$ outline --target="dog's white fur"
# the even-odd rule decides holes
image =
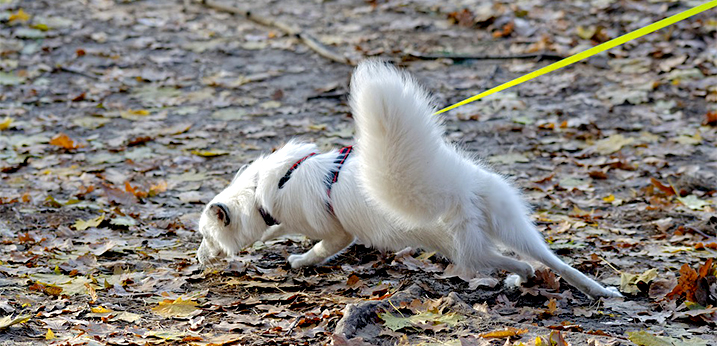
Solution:
[[[277,183],[295,162],[318,149],[314,144],[292,141],[270,155],[261,157],[238,172],[231,184],[208,204],[200,219],[199,226],[204,238],[198,251],[198,260],[204,264],[218,257],[237,252],[258,240],[269,240],[281,235],[298,233],[321,241],[305,254],[289,256],[288,260],[293,268],[322,263],[351,244],[356,238],[376,248],[396,250],[409,246],[438,251],[463,269],[476,270],[488,267],[504,269],[517,274],[523,282],[535,274],[530,264],[500,255],[494,243],[500,242],[520,254],[529,256],[551,268],[567,281],[591,297],[610,297],[621,296],[617,289],[604,287],[563,262],[552,253],[528,217],[528,210],[516,190],[501,176],[488,170],[446,142],[443,137],[443,128],[434,114],[427,93],[408,75],[379,61],[366,61],[357,66],[351,82],[351,105],[357,128],[357,144],[354,152],[341,169],[339,179],[333,186],[329,200],[324,182],[329,171],[336,168],[337,151],[316,155],[304,161],[292,174],[290,179],[281,190]],[[262,208],[279,221],[279,225],[267,227],[258,209]],[[222,202],[230,213],[228,226],[218,218],[223,212],[216,206]],[[327,209],[327,202],[333,206],[334,216]]]

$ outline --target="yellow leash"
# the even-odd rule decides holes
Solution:
[[[434,115],[440,114],[490,95],[501,91],[548,73],[582,60],[635,39],[651,33],[705,11],[717,7],[717,0],[713,0],[706,3],[669,17],[611,40],[579,53],[522,76],[452,105],[437,111]]]

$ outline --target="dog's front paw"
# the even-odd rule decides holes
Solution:
[[[511,274],[506,277],[506,278],[504,282],[506,287],[513,289],[520,287],[524,282],[527,282],[519,275],[515,274]]]
[[[605,287],[604,294],[603,292],[603,297],[615,298],[616,297],[623,297],[623,296],[616,287]]]
[[[307,265],[306,260],[306,256],[303,254],[299,255],[295,254],[288,256],[288,261],[290,265],[293,269],[299,268]]]

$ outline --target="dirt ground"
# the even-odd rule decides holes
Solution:
[[[352,144],[353,124],[346,100],[352,64],[365,57],[382,57],[412,72],[433,94],[440,108],[697,4],[702,1],[492,1],[225,1],[220,4],[250,11],[249,19],[194,1],[147,0],[0,0],[0,345],[144,345],[148,344],[335,345],[715,345],[717,318],[717,215],[717,23],[714,9],[579,63],[444,114],[448,138],[516,182],[533,208],[534,220],[554,250],[568,263],[605,284],[619,287],[625,298],[591,300],[545,269],[530,286],[514,289],[504,286],[505,271],[484,272],[473,278],[463,277],[438,254],[422,252],[381,253],[357,243],[323,266],[294,270],[286,264],[287,255],[308,250],[313,242],[297,235],[257,244],[215,267],[202,269],[194,258],[201,238],[196,224],[204,204],[225,187],[240,166],[296,137],[315,142],[325,149]],[[332,61],[306,44],[308,36],[350,63]],[[299,35],[287,34],[282,25],[292,27]]]

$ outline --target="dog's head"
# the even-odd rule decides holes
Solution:
[[[212,199],[203,210],[199,222],[199,231],[204,236],[197,253],[197,257],[200,263],[205,264],[235,253],[259,240],[267,227],[260,214],[259,207],[256,197],[256,191],[258,176],[259,159],[250,165],[240,169],[228,187]]]
[[[280,149],[270,155],[257,158],[253,163],[240,169],[228,187],[226,188],[209,202],[202,213],[199,222],[199,230],[203,236],[203,240],[197,252],[197,257],[201,264],[206,264],[214,260],[233,255],[262,238],[269,228],[260,211],[260,207],[265,207],[271,213],[271,203],[278,188],[277,184],[288,168],[300,158],[317,151],[315,144],[297,142],[292,140]]]

